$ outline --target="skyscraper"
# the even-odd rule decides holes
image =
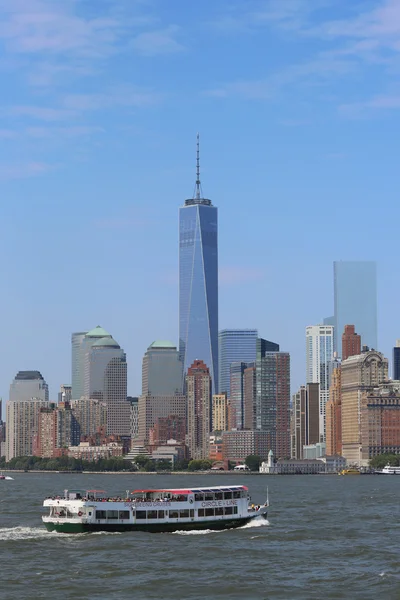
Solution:
[[[244,392],[245,388],[244,383],[244,374],[246,369],[251,365],[255,365],[255,360],[251,363],[243,362],[232,362],[230,365],[230,393],[229,397],[230,407],[230,428],[240,430],[244,428]],[[249,428],[253,428],[251,424]]]
[[[87,344],[84,363],[84,396],[105,402],[107,406],[107,435],[112,434],[126,436],[130,436],[130,406],[127,400],[127,370],[126,355],[117,342],[108,334],[104,337],[96,337],[96,341]]]
[[[213,431],[218,431],[220,432],[228,430],[228,410],[227,397],[226,393],[219,394],[213,395],[212,402],[212,423]]]
[[[192,459],[207,459],[209,455],[209,449],[211,426],[211,379],[209,369],[203,361],[197,360],[189,367],[187,374],[186,382],[188,409],[188,440],[189,452]]]
[[[81,332],[73,333],[71,338],[72,346],[72,383],[71,398],[74,400],[78,400],[85,395],[85,361],[86,355],[91,346],[97,341],[102,338],[111,338],[112,336],[99,325],[88,332]]]
[[[291,419],[291,458],[299,459],[303,459],[303,446],[311,444],[315,444],[319,442],[319,383],[310,383],[305,386],[301,386],[299,390],[292,396]]]
[[[11,400],[6,404],[6,460],[9,461],[14,457],[23,456],[31,456],[33,452],[33,445],[34,439],[38,432],[39,417],[41,408],[48,408],[50,405],[48,401],[43,399],[29,398],[31,399]]]
[[[224,329],[219,332],[219,371],[218,384],[220,393],[226,392],[230,398],[230,367],[233,362],[240,362],[245,363],[250,362],[254,362],[256,358],[256,342],[259,332],[255,329]]]
[[[319,410],[320,417],[319,422],[320,442],[325,441],[325,424],[326,404],[329,399],[329,391],[332,363],[334,355],[333,347],[334,343],[333,335],[335,329],[331,326],[325,325],[316,325],[306,327],[306,383],[319,383],[319,393],[320,397]]]
[[[376,263],[369,261],[339,261],[334,263],[334,310],[336,338],[335,343],[335,350],[340,353],[340,337],[346,324],[353,324],[357,332],[361,337],[363,344],[373,349],[377,349],[377,284]]]
[[[10,386],[9,401],[27,401],[33,398],[38,400],[49,401],[49,394],[48,385],[39,371],[19,371]]]
[[[166,341],[154,341],[148,348],[143,358],[142,373],[142,395],[151,395],[155,396],[166,395],[173,395],[182,393],[182,366],[176,346],[170,342]]]
[[[392,377],[395,381],[400,379],[400,339],[396,340],[396,345],[393,349],[393,370]]]
[[[218,391],[218,237],[217,209],[210,200],[203,197],[200,179],[199,160],[199,138],[197,135],[197,176],[194,197],[185,201],[179,212],[179,351],[183,367],[182,376],[186,375],[188,369],[196,359],[203,360],[209,367],[212,384],[213,394]]]

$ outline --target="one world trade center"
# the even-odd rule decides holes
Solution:
[[[197,177],[193,198],[186,201],[179,211],[179,347],[183,368],[183,377],[185,377],[187,370],[196,359],[203,360],[209,369],[212,380],[212,393],[218,392],[218,242],[217,209],[210,200],[203,197],[200,180],[199,163],[199,138],[197,134]]]

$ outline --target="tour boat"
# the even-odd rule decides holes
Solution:
[[[13,478],[9,476],[6,476],[2,473],[0,473],[0,480],[13,480]]]
[[[400,475],[400,467],[390,466],[391,465],[386,465],[382,470],[378,471],[376,471],[380,474],[396,475]]]
[[[200,488],[170,489],[151,489],[127,491],[125,497],[108,497],[103,490],[64,490],[64,497],[52,497],[44,500],[43,506],[49,509],[49,514],[41,517],[47,530],[65,533],[77,533],[101,531],[116,532],[131,531],[170,532],[182,530],[206,529],[219,530],[239,527],[258,517],[266,518],[269,504],[268,500],[261,506],[252,505],[247,486],[231,486],[205,487]]]

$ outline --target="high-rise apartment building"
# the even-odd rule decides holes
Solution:
[[[219,376],[218,378],[219,392],[222,393],[226,392],[228,397],[230,398],[231,367],[232,363],[245,363],[254,362],[256,358],[256,342],[259,332],[255,329],[224,329],[219,332]]]
[[[107,426],[107,404],[103,401],[82,396],[80,399],[71,401],[71,407],[80,427],[81,436],[92,436],[98,432],[100,428],[103,428]]]
[[[148,348],[143,358],[142,371],[142,395],[148,395],[153,396],[182,394],[182,366],[176,346],[172,343],[167,341],[154,341]]]
[[[393,349],[393,367],[392,378],[395,380],[400,380],[400,340],[396,340],[396,345]]]
[[[70,446],[75,446],[79,445],[80,439],[80,426],[68,402],[62,402],[57,405],[53,403],[45,408],[41,408],[39,412],[37,434],[34,439],[34,445],[33,454],[45,458],[50,458],[60,456],[66,453],[66,449]]]
[[[345,325],[343,334],[342,335],[342,360],[346,360],[348,357],[360,354],[361,352],[361,336],[356,333],[354,325]]]
[[[319,442],[319,383],[310,383],[305,386],[301,386],[299,390],[293,395],[292,401],[290,425],[291,433],[291,458],[298,459],[303,459],[303,447],[307,445],[315,444]]]
[[[290,453],[290,353],[266,351],[267,346],[266,341],[259,338],[257,342],[256,377],[256,394],[253,406],[254,424],[253,429],[264,431],[269,435],[269,446],[277,458],[288,458]]]
[[[245,428],[245,370],[251,366],[255,366],[255,361],[251,363],[243,362],[232,362],[230,366],[230,394],[229,398],[230,414],[230,429],[235,429],[240,430]],[[253,419],[251,419],[251,423],[247,428],[253,428]],[[251,399],[251,403],[253,403],[253,399]]]
[[[201,359],[209,366],[213,392],[218,392],[218,234],[217,209],[210,200],[203,197],[199,172],[199,146],[197,140],[197,175],[194,198],[185,201],[184,206],[179,209],[179,350],[183,368],[182,376],[186,375],[188,369],[196,359]]]
[[[213,431],[218,431],[220,432],[228,430],[228,407],[227,394],[225,393],[213,395],[212,400],[212,423]]]
[[[138,403],[139,397],[134,397],[128,396],[127,400],[130,406],[130,432],[131,440],[135,440],[138,436],[139,430],[139,422]]]
[[[372,350],[349,358],[341,363],[341,396],[342,444],[342,454],[347,460],[349,464],[363,465],[361,434],[361,397],[364,392],[369,392],[380,384],[388,380],[388,360],[379,352]]]
[[[319,383],[320,402],[319,411],[320,416],[319,421],[319,428],[320,442],[325,441],[325,418],[326,404],[329,399],[329,391],[332,363],[334,356],[334,327],[326,325],[316,325],[306,327],[306,383]]]
[[[188,416],[187,420],[188,426],[188,440],[189,452],[192,459],[207,459],[209,455],[209,448],[212,416],[211,411],[211,378],[210,371],[206,364],[200,360],[195,360],[188,370],[186,381]]]
[[[337,333],[335,350],[340,352],[340,336],[346,324],[353,324],[357,332],[361,337],[362,343],[372,349],[377,349],[377,282],[376,263],[369,261],[339,261],[334,263],[334,302],[335,332]]]
[[[28,401],[34,398],[38,400],[49,401],[49,392],[48,385],[39,371],[19,371],[10,386],[9,401]]]
[[[23,456],[30,456],[33,454],[34,440],[38,433],[39,417],[41,408],[49,408],[49,403],[47,400],[32,398],[31,399],[11,400],[6,404],[6,451],[5,453],[7,462],[16,457]]]
[[[256,362],[252,363],[249,363],[245,369],[243,375],[243,429],[250,430],[255,429],[255,402],[257,390]]]

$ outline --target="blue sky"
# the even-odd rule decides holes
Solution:
[[[262,336],[276,341],[292,355],[292,390],[305,380],[305,327],[333,313],[333,260],[377,260],[378,266],[380,348],[387,356],[400,332],[397,298],[400,292],[398,267],[400,76],[400,2],[393,0],[207,0],[197,3],[183,0],[0,0],[0,65],[3,83],[0,96],[1,273],[2,355],[0,366],[0,394],[7,399],[9,384],[19,369],[40,369],[55,399],[59,384],[70,381],[70,332],[101,325],[111,332],[128,354],[130,394],[140,393],[141,358],[148,345],[156,338],[177,340],[178,207],[193,193],[196,131],[201,133],[202,190],[219,207],[220,327],[257,327]]]

